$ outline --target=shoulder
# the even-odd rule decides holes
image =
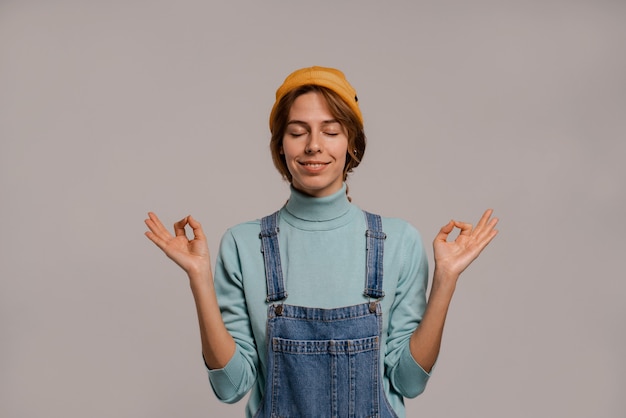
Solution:
[[[256,256],[260,250],[260,241],[259,237],[260,229],[260,220],[252,220],[235,225],[227,229],[221,237],[217,259],[217,264],[224,263],[233,266],[237,266],[241,267],[243,260],[256,260]]]
[[[377,215],[381,217],[382,229],[386,236],[385,245],[393,245],[401,248],[410,246],[413,247],[423,247],[421,235],[417,228],[407,221],[400,218]]]
[[[387,217],[381,217],[383,230],[389,239],[390,238],[404,240],[421,241],[421,236],[418,230],[411,224],[407,221],[399,218]]]
[[[236,246],[246,242],[253,241],[257,243],[260,231],[260,219],[258,219],[249,221],[240,223],[230,227],[225,231],[221,239],[221,245],[232,245]]]
[[[231,235],[235,237],[246,236],[250,235],[251,233],[255,233],[258,235],[260,228],[260,219],[255,219],[257,220],[253,220],[245,222],[232,226],[226,230],[225,235]]]

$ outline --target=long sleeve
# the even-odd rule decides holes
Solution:
[[[400,266],[397,272],[397,282],[391,308],[385,357],[385,370],[392,386],[399,394],[405,397],[412,398],[423,392],[430,376],[413,358],[410,352],[409,343],[411,335],[419,325],[426,307],[426,294],[428,279],[428,266],[426,254],[419,234],[414,228],[407,224],[399,233],[397,241],[394,236],[388,237],[388,241],[393,245],[389,252],[385,251],[385,265]],[[390,227],[390,233],[392,234],[398,229]],[[393,275],[385,275],[386,279],[392,280]],[[390,266],[389,270],[394,271]]]
[[[215,284],[219,299],[221,313],[228,330],[236,342],[236,352],[224,368],[209,370],[209,375],[212,388],[219,399],[225,402],[230,403],[240,400],[250,389],[257,377],[258,355],[250,323],[244,294],[240,256],[232,233],[228,231],[224,236],[221,243],[216,265],[215,278]]]

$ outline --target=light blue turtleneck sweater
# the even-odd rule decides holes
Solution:
[[[342,190],[330,196],[316,199],[292,189],[290,199],[280,211],[279,228],[279,242],[281,259],[288,296],[284,303],[294,305],[327,308],[355,305],[368,300],[363,294],[365,283],[365,239],[366,221],[362,211],[346,199],[345,183]],[[208,370],[212,387],[219,399],[229,403],[236,402],[252,389],[246,410],[247,417],[252,417],[260,405],[265,385],[266,345],[266,283],[259,236],[260,219],[231,227],[223,236],[215,268],[215,285],[223,319],[237,346],[235,355],[223,369]],[[383,217],[383,229],[387,236],[384,243],[383,324],[381,351],[381,368],[384,372],[383,384],[388,400],[400,418],[405,416],[403,397],[415,397],[423,391],[429,376],[414,360],[409,351],[409,337],[419,324],[425,310],[428,273],[427,259],[418,232],[403,220]]]

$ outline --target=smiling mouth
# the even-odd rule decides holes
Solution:
[[[316,162],[299,162],[300,165],[311,168],[320,168],[330,163]]]

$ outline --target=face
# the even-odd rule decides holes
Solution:
[[[322,197],[330,195],[340,190],[343,184],[343,171],[345,166],[348,143],[346,131],[340,123],[334,119],[323,96],[315,91],[299,96],[294,102],[289,113],[289,119],[283,140],[282,150],[290,173],[292,177],[292,184],[295,189],[314,197]]]

